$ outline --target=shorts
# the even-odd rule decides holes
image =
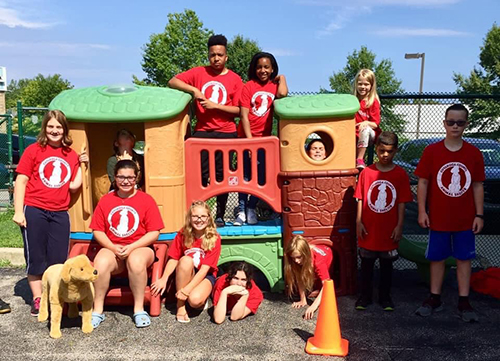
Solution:
[[[476,258],[475,245],[475,236],[472,230],[453,232],[446,232],[429,230],[429,241],[425,255],[428,260],[433,261],[442,261],[451,256],[459,260],[468,260]]]
[[[207,274],[205,277],[205,279],[209,280],[211,283],[213,288],[214,286],[216,281],[216,277],[212,274]]]
[[[359,248],[359,255],[361,258],[372,259],[377,259],[377,258],[390,260],[393,261],[397,260],[399,256],[398,253],[396,249],[388,251],[376,251],[368,250],[364,248]]]

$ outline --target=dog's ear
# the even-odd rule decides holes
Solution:
[[[61,273],[61,278],[63,282],[68,283],[70,282],[71,276],[70,277],[71,262],[66,261],[63,266]]]

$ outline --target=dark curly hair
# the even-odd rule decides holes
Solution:
[[[251,289],[252,285],[251,281],[253,280],[253,267],[249,264],[247,262],[241,261],[237,261],[239,262],[233,262],[228,269],[226,281],[229,283],[231,279],[235,277],[237,272],[242,270],[245,274],[247,279],[246,284],[246,289]]]
[[[260,52],[255,54],[251,60],[249,67],[248,74],[248,78],[251,80],[258,81],[258,78],[256,72],[257,64],[259,59],[263,58],[267,58],[270,60],[273,70],[273,71],[270,76],[270,80],[274,80],[277,75],[279,70],[277,62],[275,58],[272,54],[265,52]]]

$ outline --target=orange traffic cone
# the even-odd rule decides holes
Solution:
[[[347,356],[349,341],[341,338],[341,334],[338,315],[337,304],[332,279],[324,282],[321,302],[314,336],[308,339],[305,349],[306,352],[310,354],[317,354],[337,356]]]

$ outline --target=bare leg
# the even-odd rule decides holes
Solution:
[[[112,273],[117,273],[124,267],[123,262],[119,261],[115,255],[110,249],[102,248],[95,257],[94,263],[94,267],[98,270],[99,276],[94,283],[95,292],[94,303],[94,312],[101,314],[103,313],[104,300],[108,290],[111,276]]]
[[[209,297],[212,290],[212,283],[207,279],[205,279],[197,285],[192,291],[188,299],[189,305],[194,308],[200,308],[204,306],[207,299]]]
[[[154,251],[148,247],[142,247],[134,250],[127,259],[126,263],[128,271],[129,284],[134,297],[134,314],[144,310],[144,294],[147,283],[147,268],[154,262]]]
[[[179,261],[176,270],[176,289],[179,290],[181,289],[189,283],[193,277],[194,273],[194,266],[193,259],[188,256],[183,256]],[[183,316],[187,314],[185,306],[186,301],[177,299],[177,316]]]
[[[365,147],[358,147],[357,150],[357,159],[364,159],[364,158],[366,151],[367,148]]]
[[[459,292],[459,296],[469,296],[470,283],[471,271],[471,260],[457,260],[457,277]]]
[[[31,290],[33,297],[33,299],[40,297],[41,297],[42,293],[42,275],[29,275],[28,273],[27,277],[29,286]]]
[[[444,277],[445,269],[445,260],[441,261],[430,261],[430,289],[431,293],[436,294],[441,294],[442,285]]]

